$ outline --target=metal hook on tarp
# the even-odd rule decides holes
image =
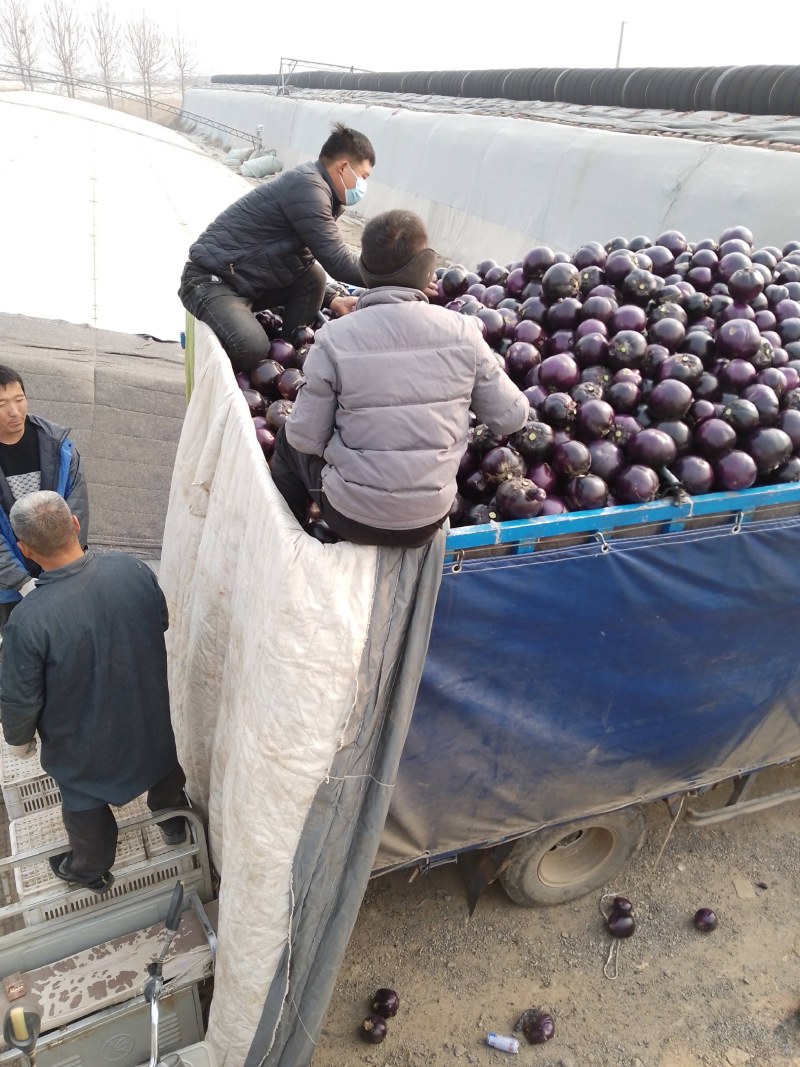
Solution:
[[[739,512],[736,516],[734,523],[731,530],[732,534],[737,534],[741,532],[744,518],[744,512]]]
[[[417,877],[420,873],[427,874],[430,868],[430,852],[426,851],[421,856],[413,870],[407,882],[411,884]]]
[[[457,574],[461,572],[463,566],[464,550],[459,549],[454,552],[454,561],[451,570],[451,574]]]
[[[610,546],[606,540],[602,532],[598,531],[594,534],[596,540],[600,543],[601,547],[601,553],[605,554],[610,551]]]

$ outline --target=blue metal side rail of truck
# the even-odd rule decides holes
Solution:
[[[699,813],[687,805],[683,815],[698,824],[800,798],[800,787],[766,797],[747,798],[759,770],[800,759],[800,483],[696,497],[453,530],[448,536],[445,565],[424,673],[375,870],[491,857],[484,881],[498,873],[512,900],[528,905],[567,901],[602,885],[635,853],[646,835],[642,803],[664,798],[676,812],[685,798],[727,781],[731,787],[719,811]]]

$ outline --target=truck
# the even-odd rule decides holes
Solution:
[[[514,903],[529,907],[567,902],[607,884],[645,844],[644,804],[663,800],[674,817],[701,828],[800,798],[800,785],[765,796],[759,789],[759,773],[786,763],[800,770],[800,670],[794,638],[797,610],[794,594],[800,554],[800,484],[792,483],[690,497],[680,490],[650,503],[449,529],[443,571],[420,688],[373,874],[458,862],[472,908],[481,889],[497,878]],[[690,801],[712,790],[720,800],[716,810],[700,812]],[[194,332],[190,321],[187,396],[192,390]]]
[[[702,826],[800,798],[800,784],[771,796],[758,792],[761,771],[800,760],[795,588],[800,530],[800,485],[793,483],[692,496],[676,491],[649,503],[452,529],[448,531],[419,687],[371,874],[456,862],[464,876],[470,910],[486,885],[498,878],[514,903],[533,907],[572,900],[609,883],[645,842],[644,804],[664,800],[672,815]],[[220,1016],[239,1004],[243,1029],[262,1017],[255,976],[273,932],[292,920],[293,904],[281,899],[281,886],[292,883],[296,851],[310,810],[299,797],[311,782],[322,781],[330,807],[339,807],[335,783],[367,772],[338,772],[333,759],[359,732],[348,717],[354,690],[363,687],[359,666],[364,631],[369,635],[374,548],[321,544],[298,528],[272,484],[247,402],[216,339],[206,327],[189,327],[198,365],[176,465],[162,564],[174,627],[171,657],[184,743],[215,813],[211,847],[224,849],[222,884],[238,899],[239,867],[269,871],[270,909],[263,907],[238,995],[220,984],[214,996]],[[255,819],[269,858],[244,847],[239,829]],[[713,812],[693,799],[710,791],[719,802]]]
[[[645,842],[644,803],[665,800],[672,815],[698,826],[714,825],[739,815],[800,798],[800,787],[754,797],[761,770],[800,759],[800,712],[795,590],[800,546],[800,487],[792,484],[452,530],[448,535],[444,570],[422,682],[375,871],[460,860],[474,890],[478,862],[483,884],[497,876],[514,902],[535,907],[574,899],[608,883]],[[698,811],[691,799],[713,789],[721,800],[713,810]]]

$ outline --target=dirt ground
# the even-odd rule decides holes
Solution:
[[[522,1038],[518,1062],[551,1067],[800,1067],[800,856],[796,802],[702,830],[679,821],[669,836],[671,817],[662,802],[647,806],[648,836],[644,848],[614,882],[574,902],[550,908],[526,909],[513,904],[497,882],[487,889],[470,920],[456,865],[442,866],[411,880],[409,870],[371,881],[348,948],[312,1067],[443,1067],[452,1063],[487,1065],[504,1063],[509,1054],[486,1047],[487,1031],[509,1034],[521,1013],[531,1006],[553,1014],[556,1034],[548,1044],[532,1047]],[[374,990],[388,986],[399,992],[401,1007],[381,1045],[366,1044],[358,1031]],[[606,892],[625,895],[633,902],[637,928],[631,939],[615,942],[605,929],[601,907]],[[800,788],[800,766],[765,772],[760,791]],[[718,929],[705,935],[695,931],[691,919],[699,907],[712,907],[719,916]],[[358,248],[362,225],[346,213],[339,221],[347,243]],[[604,969],[612,942],[619,948],[617,979],[605,978]],[[719,806],[719,792],[715,791],[691,802],[699,809]],[[225,157],[221,147],[196,139],[215,159]]]
[[[576,902],[531,910],[513,905],[497,882],[487,889],[470,921],[457,868],[447,864],[409,881],[408,870],[371,881],[340,974],[313,1067],[437,1067],[455,1062],[484,1065],[501,1064],[509,1054],[486,1047],[486,1031],[509,1034],[521,1013],[531,1006],[553,1014],[556,1036],[545,1045],[531,1046],[522,1037],[519,1061],[543,1067],[800,1067],[800,853],[797,834],[798,804],[793,803],[702,830],[678,821],[656,866],[672,818],[661,802],[647,806],[649,832],[644,848],[612,883]],[[375,989],[388,986],[399,993],[401,1006],[380,1046],[364,1043],[358,1029]],[[605,891],[626,895],[633,903],[638,928],[630,939],[615,942],[605,929],[600,907]],[[763,774],[763,791],[800,787],[800,766]],[[703,935],[694,929],[691,918],[699,907],[713,907],[719,918],[717,930]],[[603,977],[611,943],[619,947],[617,979]],[[697,809],[719,805],[717,791],[692,802]]]

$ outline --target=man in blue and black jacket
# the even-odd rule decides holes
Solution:
[[[41,573],[38,565],[21,554],[9,522],[9,513],[16,500],[34,491],[47,490],[55,491],[69,502],[70,509],[80,523],[80,542],[83,549],[87,546],[89,523],[88,489],[82,471],[80,456],[67,430],[41,417],[28,414],[28,403],[21,375],[10,367],[0,365],[0,634],[14,605],[34,588],[34,579]]]

